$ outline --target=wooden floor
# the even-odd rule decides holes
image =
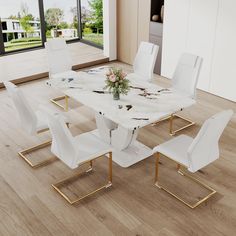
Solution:
[[[52,235],[56,236],[73,235],[127,235],[186,236],[192,235],[213,236],[224,235],[231,236],[236,235],[236,115],[226,129],[220,141],[221,152],[221,158],[194,175],[216,189],[218,193],[206,203],[194,210],[190,209],[162,191],[154,187],[154,158],[151,157],[129,168],[125,169],[113,163],[113,187],[90,198],[75,206],[68,205],[52,188],[51,184],[77,171],[72,171],[61,162],[57,161],[45,167],[35,170],[31,169],[23,160],[18,157],[17,152],[22,149],[38,143],[49,138],[48,134],[43,135],[39,138],[33,138],[24,133],[19,127],[15,110],[5,90],[0,90],[0,97],[1,101],[0,108],[0,148],[1,152],[0,165],[0,235],[4,236],[13,235]],[[233,109],[236,113],[236,104],[212,95],[198,91],[198,104],[182,113],[183,115],[196,121],[198,125],[182,132],[194,137],[205,119],[223,109]],[[190,201],[196,200],[206,193],[197,186],[187,181],[176,173],[176,167],[164,158],[161,161],[160,171],[161,181]],[[95,129],[94,114],[91,110],[70,100],[70,105],[73,109],[68,113],[73,124],[71,128],[73,135],[78,134]],[[40,102],[52,107],[48,99],[61,94],[47,87],[44,80],[23,84],[21,87],[35,108]],[[106,158],[95,162],[95,170],[93,174],[71,184],[67,190],[78,194],[93,183],[97,185],[103,181],[106,176],[107,165]],[[168,123],[164,122],[155,127],[149,126],[144,128],[140,131],[138,139],[150,147],[166,141],[171,138],[168,134]],[[49,149],[33,154],[31,159],[45,158],[50,155]],[[156,76],[155,82],[161,85],[168,86],[170,82],[163,78]],[[118,64],[129,73],[130,67],[123,64]],[[178,120],[175,125],[182,125]]]

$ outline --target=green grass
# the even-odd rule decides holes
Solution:
[[[103,34],[99,34],[94,33],[90,34],[83,34],[83,39],[87,40],[101,46],[103,46]]]
[[[29,42],[25,41],[27,42],[13,42],[15,43],[8,42],[4,44],[5,48],[5,51],[8,52],[12,51],[17,50],[28,48],[39,46],[43,45],[42,44],[42,41],[33,41]]]
[[[25,39],[21,39],[11,40],[11,41],[4,44],[5,48],[5,51],[8,52],[23,49],[30,48],[43,45],[42,44],[42,41],[38,38],[23,38]],[[100,46],[103,46],[103,34],[99,34],[94,33],[90,34],[85,34],[83,35],[83,39],[87,40],[96,44]]]
[[[40,41],[42,40],[38,37],[34,37],[36,38],[25,38],[13,39],[9,42],[12,44],[18,43],[22,43],[35,42]]]

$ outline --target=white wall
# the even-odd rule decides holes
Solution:
[[[212,65],[212,73],[211,78],[212,82],[210,85],[210,92],[217,94],[220,96],[225,97],[236,102],[236,0],[219,0],[219,6],[218,19],[216,29],[215,47],[213,56]]]
[[[186,38],[188,26],[187,22],[189,14],[190,2],[189,0],[178,0],[178,5],[175,0],[165,0],[164,14],[163,35],[162,61],[162,65],[161,74],[167,78],[171,78],[178,60],[182,52],[185,51],[186,45]]]
[[[104,21],[103,25],[104,29],[103,28],[104,34],[104,56],[109,57],[110,61],[112,60],[116,60],[117,58],[117,16],[116,12],[117,12],[116,4],[116,0],[103,0],[103,17]]]
[[[189,52],[203,57],[203,65],[199,79],[198,88],[204,90],[231,100],[236,102],[236,62],[234,58],[236,54],[236,32],[235,28],[236,16],[236,0],[165,0],[165,13],[163,37],[162,75],[171,78],[178,60],[182,52]]]

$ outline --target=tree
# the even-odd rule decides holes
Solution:
[[[71,26],[71,27],[77,29],[78,27],[78,20],[77,7],[72,7],[71,10],[70,10],[73,15],[73,22]]]
[[[34,16],[31,14],[29,14],[27,15],[30,20],[33,21],[35,20]]]
[[[83,6],[82,5],[81,12],[81,21],[84,26],[85,24],[85,23],[89,22],[91,19],[91,11],[85,7]]]
[[[94,23],[94,27],[99,28],[97,29],[102,28],[103,28],[103,0],[90,0],[89,3],[89,4],[91,8],[91,19]]]
[[[27,37],[27,34],[33,32],[32,25],[31,27],[30,21],[33,20],[33,15],[31,14],[29,14],[28,7],[29,6],[25,3],[21,3],[21,13],[19,14],[20,16],[20,22],[21,26],[25,32],[25,37]]]
[[[23,29],[25,32],[25,37],[27,37],[27,33],[29,33],[33,32],[32,26],[31,25],[29,21],[32,19],[28,16],[25,16],[20,19],[20,24]]]
[[[63,10],[62,10],[59,8],[49,8],[45,13],[45,18],[47,25],[51,28],[55,28],[57,30],[59,26],[63,19],[64,14]]]
[[[58,29],[68,29],[69,27],[68,23],[66,22],[62,22],[58,25]]]

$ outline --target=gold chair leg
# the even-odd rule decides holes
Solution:
[[[169,119],[169,131],[170,135],[174,135],[173,128],[174,115],[171,115]]]
[[[93,160],[89,161],[89,169],[85,171],[87,172],[85,173],[88,173],[92,171],[93,169],[93,161],[91,161]]]
[[[172,196],[180,201],[192,209],[196,208],[198,206],[209,199],[212,196],[216,193],[216,190],[215,190],[209,186],[199,180],[184,172],[180,169],[180,165],[178,162],[177,165],[178,173],[184,176],[197,183],[201,186],[210,191],[210,193],[206,196],[200,200],[193,204],[188,203],[176,194],[175,194],[165,187],[161,185],[160,184],[158,181],[158,168],[160,156],[160,153],[156,153],[156,162],[155,181],[155,186],[159,187],[158,188],[163,190],[168,193]]]
[[[37,130],[37,134],[39,134],[43,133],[50,130],[48,129],[50,128],[44,128],[46,129],[42,129],[38,131]]]
[[[173,114],[171,119],[170,120],[170,135],[173,136],[177,133],[185,129],[194,125],[195,125],[195,122],[194,122],[189,119],[188,119],[176,114]],[[173,121],[175,117],[176,119],[176,117],[181,119],[187,122],[188,122],[188,124],[176,130],[173,130]]]
[[[63,96],[62,96],[51,99],[50,100],[52,103],[58,106],[66,111],[68,111],[68,98],[70,98],[66,95],[65,95]],[[65,106],[64,106],[57,102],[62,100],[65,100]]]
[[[90,173],[92,169],[92,161],[98,158],[88,161],[82,164],[84,164],[89,163],[89,167],[90,166],[88,170],[84,172],[78,173],[74,175],[64,179],[59,182],[52,184],[52,187],[68,202],[72,205],[73,205],[80,202],[82,200],[100,191],[101,190],[108,188],[112,186],[112,153],[110,152],[109,151],[108,164],[109,169],[108,174],[108,180],[106,184],[92,191],[87,194],[77,198],[78,199],[73,200],[60,190],[60,187],[63,186],[67,186],[67,182],[68,183],[78,178],[82,175],[88,173]]]
[[[169,122],[169,132],[171,136],[173,136],[177,133],[185,129],[194,125],[195,125],[195,122],[194,122],[189,119],[188,119],[176,114],[171,114],[173,115],[164,118],[152,124],[154,125],[152,126],[156,125],[161,122],[167,120],[169,120],[170,124]],[[175,119],[176,117],[181,119],[187,122],[188,122],[188,124],[176,130],[173,130],[174,117]]]
[[[23,158],[32,168],[37,168],[48,164],[56,160],[58,159],[55,157],[53,157],[44,161],[40,162],[36,164],[33,164],[26,156],[26,155],[31,153],[35,151],[46,147],[51,145],[51,141],[46,141],[48,142],[45,142],[41,144],[31,147],[22,151],[18,152],[19,156]]]

